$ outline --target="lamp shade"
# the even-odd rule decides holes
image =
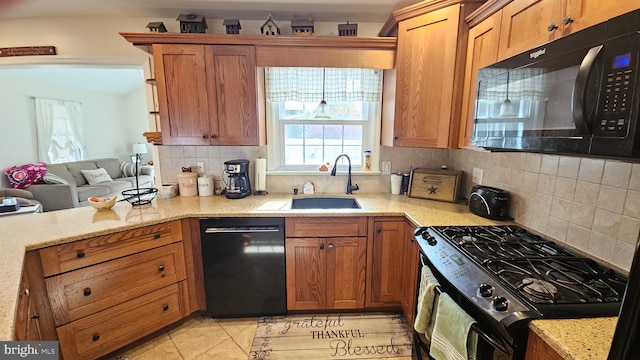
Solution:
[[[136,154],[146,154],[147,152],[147,148],[145,144],[136,143],[138,144],[133,144],[133,153]]]

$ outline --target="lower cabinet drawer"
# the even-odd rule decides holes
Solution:
[[[179,283],[171,285],[138,298],[86,317],[57,328],[61,352],[65,360],[80,359],[96,359],[179,320],[183,317],[182,288]]]
[[[54,318],[55,325],[59,326],[108,308],[185,279],[186,275],[182,243],[180,242],[153,249],[78,270],[45,279]]]

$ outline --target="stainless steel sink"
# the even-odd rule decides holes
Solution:
[[[353,198],[329,197],[305,197],[301,198],[296,198],[292,199],[291,204],[291,209],[359,209],[361,208],[357,201]]]

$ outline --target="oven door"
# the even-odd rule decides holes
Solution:
[[[440,284],[438,292],[445,292],[466,312],[477,321],[470,329],[478,334],[478,346],[475,360],[481,360],[523,360],[526,347],[527,331],[519,330],[512,334],[504,335],[506,331],[502,325],[493,322],[476,307],[441,275],[430,263],[426,254],[420,251],[420,262],[422,266],[428,266]],[[414,331],[414,347],[412,359],[417,360],[428,359],[432,359],[429,355],[429,344],[427,339],[423,335]]]

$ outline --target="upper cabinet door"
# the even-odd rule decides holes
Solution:
[[[396,96],[394,127],[394,146],[409,147],[428,147],[447,148],[450,144],[450,129],[452,118],[452,108],[453,96],[456,80],[457,49],[458,45],[460,6],[454,5],[398,23],[398,44],[396,65],[397,71]],[[466,38],[466,32],[462,32],[462,39]]]
[[[469,30],[468,44],[466,55],[467,59],[465,72],[461,120],[460,129],[459,148],[466,148],[471,147],[471,143],[475,114],[475,101],[477,85],[477,74],[479,69],[490,65],[496,62],[498,53],[498,45],[499,41],[502,12],[499,11]]]
[[[207,85],[205,55],[205,47],[201,45],[183,45],[163,44],[153,46],[156,74],[156,78],[163,144],[168,145],[206,145],[210,144],[209,115],[209,107],[207,93]]]
[[[567,0],[567,6],[562,21],[565,26],[563,33],[565,35],[571,32],[578,31],[588,27],[608,20],[609,19],[640,8],[640,2],[627,0],[623,1],[607,0]]]
[[[562,30],[562,21],[566,0],[515,0],[503,8],[503,12],[501,26],[501,33],[498,60],[502,60],[533,48],[561,36]]]
[[[211,136],[211,145],[259,145],[259,134],[256,77],[256,60],[255,47],[251,46],[206,46],[208,88]]]

